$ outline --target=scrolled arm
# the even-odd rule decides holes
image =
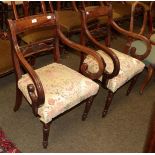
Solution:
[[[105,68],[105,64],[104,60],[100,57],[100,55],[93,50],[89,48],[76,43],[71,41],[72,40],[67,39],[62,32],[61,33],[60,26],[57,31],[58,31],[58,34],[62,42],[68,46],[72,48],[77,50],[78,51],[82,52],[86,54],[91,55],[96,59],[98,63],[99,69],[97,73],[92,73],[87,70],[88,66],[87,64],[82,64],[81,67],[81,72],[87,77],[92,78],[90,79],[94,80],[98,79],[102,75]]]
[[[32,108],[35,115],[37,116],[38,107],[43,104],[45,100],[45,96],[42,84],[38,76],[31,66],[29,64],[25,58],[24,57],[22,53],[18,47],[16,47],[16,53],[19,60],[22,65],[28,73],[33,82],[33,84],[30,84],[27,86],[28,92],[32,101]],[[36,88],[37,95],[35,94],[35,90]]]
[[[144,60],[150,53],[151,49],[151,44],[149,40],[149,38],[148,40],[145,36],[138,34],[125,30],[117,25],[115,21],[114,21],[112,18],[110,22],[112,26],[116,31],[117,31],[122,34],[133,39],[138,40],[144,41],[146,44],[147,49],[146,50],[144,54],[140,55],[136,54],[136,49],[135,49],[130,48],[133,50],[130,50],[130,54],[131,56],[140,60]]]
[[[81,11],[82,19],[83,17],[82,23],[82,27],[83,31],[86,35],[88,38],[89,39],[100,49],[104,52],[109,55],[109,56],[112,60],[113,62],[114,68],[112,72],[113,73],[104,72],[103,76],[107,79],[110,79],[118,75],[120,68],[120,63],[118,58],[114,52],[112,50],[101,44],[93,37],[88,29],[87,25],[86,20],[85,12],[83,11]]]
[[[35,116],[38,116],[38,110],[37,101],[37,97],[35,93],[35,88],[33,84],[29,84],[28,86],[27,84],[27,89],[30,97],[32,101],[32,110]]]

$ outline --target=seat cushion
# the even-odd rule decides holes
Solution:
[[[60,25],[66,29],[68,31],[70,31],[72,29],[80,28],[81,24],[80,18],[80,14],[78,12],[70,10],[65,10],[61,11],[56,11],[58,18],[59,16],[59,21]]]
[[[143,41],[137,40],[133,42],[132,41],[131,47],[135,47],[136,48],[136,52],[137,54],[142,55],[146,50],[146,45]],[[155,64],[155,45],[152,45],[151,51],[148,57],[145,58],[143,62],[147,65],[151,64]]]
[[[112,4],[113,12],[117,12],[119,14],[123,16],[121,17],[125,16],[129,16],[131,13],[131,5],[127,3],[128,4],[122,4],[122,2],[112,2]]]
[[[106,16],[102,16],[104,17],[100,17],[98,18],[99,24],[107,24],[108,20],[108,17]],[[114,11],[113,12],[113,19],[116,21],[120,20],[120,19],[124,16]]]
[[[6,73],[11,71],[12,69],[13,71],[13,65],[11,55],[11,48],[9,40],[4,40],[0,39],[0,75],[2,75]]]
[[[141,72],[144,68],[144,63],[138,60],[120,52],[114,49],[110,48],[117,56],[120,62],[120,69],[119,74],[115,77],[109,80],[107,86],[107,88],[113,92],[114,92],[124,84],[137,74]],[[104,60],[106,64],[106,72],[107,70],[110,74],[112,72],[114,67],[111,59],[107,54],[100,50],[98,50],[97,53],[99,53]],[[84,62],[88,64],[88,70],[92,72],[97,72],[98,68],[98,65],[96,61],[92,56],[88,55],[84,61]],[[100,77],[99,80],[102,81],[102,77]]]
[[[98,92],[99,86],[93,81],[89,79],[77,72],[61,64],[56,63],[52,63],[54,64],[51,64],[35,70],[38,76],[39,76],[43,86],[45,94],[45,103],[38,109],[38,113],[41,117],[39,118],[45,123],[49,123],[52,119],[60,114],[76,105],[82,101],[94,95]],[[19,88],[30,103],[31,105],[31,100],[28,94],[27,87],[27,85],[33,83],[28,75],[29,74],[26,74],[22,76],[22,77],[18,82],[18,86]]]
[[[73,31],[77,29],[80,30],[81,28],[81,22],[80,13],[75,11],[69,10],[64,10],[60,11],[56,11],[57,17],[58,15],[59,23],[64,29],[66,29],[67,32]],[[89,19],[88,21],[88,25],[89,24],[96,22],[96,19]]]
[[[47,28],[49,29],[39,29],[35,31],[31,32],[33,31],[29,31],[21,35],[20,36],[20,37],[24,42],[28,44],[36,41],[40,41],[41,40],[50,38],[54,36],[52,32],[51,28]]]

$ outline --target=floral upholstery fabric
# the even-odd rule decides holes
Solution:
[[[114,49],[110,48],[117,56],[120,62],[120,70],[118,75],[108,81],[107,88],[113,92],[114,92],[124,84],[137,74],[141,72],[144,68],[145,67],[144,63],[132,57],[122,53]],[[96,72],[98,69],[98,65],[94,58],[91,56],[89,54],[83,62],[88,64],[88,70],[91,72]],[[106,72],[107,70],[110,74],[112,72],[114,67],[111,59],[107,54],[100,50],[96,51],[102,56],[106,64]],[[99,80],[102,81],[102,77],[100,77]]]
[[[61,64],[55,63],[51,64],[35,70],[38,76],[39,76],[43,86],[45,94],[45,103],[38,109],[38,113],[41,117],[40,116],[40,120],[46,123],[50,122],[52,119],[60,114],[76,105],[82,101],[94,95],[98,92],[99,86],[98,84],[82,75],[79,73]],[[30,103],[31,105],[31,100],[28,93],[27,89],[27,85],[32,83],[32,81],[28,74],[26,74],[22,76],[22,77],[18,82],[18,86],[19,88]]]

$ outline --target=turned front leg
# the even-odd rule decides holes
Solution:
[[[48,140],[50,128],[50,123],[45,124],[44,122],[43,124],[43,147],[46,148],[47,148],[48,144]]]

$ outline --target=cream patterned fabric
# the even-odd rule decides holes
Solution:
[[[152,34],[150,38],[150,39],[154,44],[155,42],[155,34]]]
[[[137,74],[141,72],[144,68],[145,67],[144,63],[128,55],[122,53],[114,49],[110,48],[117,56],[120,62],[120,69],[119,74],[115,77],[109,80],[107,86],[107,88],[113,92],[114,92],[124,84]],[[89,54],[83,62],[88,64],[88,70],[91,72],[96,72],[98,69],[98,65],[94,58],[91,56]],[[114,67],[111,59],[107,54],[100,50],[96,51],[102,56],[106,64],[106,72],[107,70],[110,74],[112,72]],[[102,81],[102,77],[100,77],[99,80]]]
[[[52,63],[54,64],[51,64],[35,70],[38,76],[39,76],[43,86],[45,94],[45,103],[38,109],[38,113],[41,117],[39,118],[45,123],[49,123],[52,119],[60,114],[76,105],[82,101],[94,95],[98,92],[99,86],[98,84],[82,75],[79,73],[61,64],[56,63]],[[32,83],[32,81],[29,76],[30,75],[26,74],[22,76],[22,77],[18,82],[18,86],[19,88],[30,103],[31,105],[31,100],[28,94],[27,87],[27,85]]]

